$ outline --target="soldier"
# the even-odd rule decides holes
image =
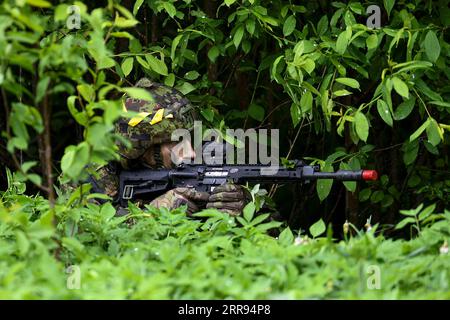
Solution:
[[[179,150],[184,150],[183,154],[174,154],[176,142],[171,141],[171,135],[174,130],[181,128],[192,130],[197,113],[195,107],[179,91],[144,78],[138,81],[136,87],[145,88],[152,96],[155,101],[146,101],[127,98],[124,105],[127,111],[139,112],[138,116],[131,119],[121,118],[116,124],[116,132],[122,136],[128,138],[131,143],[131,148],[126,148],[123,144],[119,144],[120,163],[111,163],[99,169],[96,178],[91,177],[90,181],[93,186],[93,191],[104,193],[117,200],[119,183],[118,176],[121,169],[130,169],[146,167],[153,168],[170,168],[174,165],[172,161],[172,156],[179,162],[187,159],[192,160],[196,155],[189,142]],[[149,204],[158,208],[165,207],[171,210],[186,204],[188,215],[205,208],[214,208],[234,216],[240,214],[248,199],[247,192],[242,186],[233,184],[226,184],[215,188],[211,194],[204,192],[199,192],[192,188],[175,188],[152,200]],[[123,207],[117,213],[123,213]]]

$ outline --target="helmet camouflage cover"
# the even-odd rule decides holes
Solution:
[[[122,144],[119,143],[119,152],[121,156],[121,160],[125,165],[128,160],[133,160],[138,158],[144,154],[146,150],[155,145],[167,142],[171,142],[171,135],[174,130],[182,128],[192,130],[196,116],[196,111],[194,106],[190,102],[182,93],[175,89],[162,84],[153,82],[148,79],[144,78],[136,82],[136,87],[147,89],[153,98],[153,101],[142,100],[125,97],[124,106],[127,111],[132,111],[139,114],[132,118],[120,118],[116,124],[116,132],[122,136],[128,138],[131,143],[131,147],[127,148]]]

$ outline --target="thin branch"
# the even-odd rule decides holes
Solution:
[[[3,87],[1,88],[2,98],[2,99],[6,115],[6,126],[7,140],[9,140],[12,138],[10,129],[9,120],[10,111],[7,98],[6,93]],[[17,157],[14,152],[10,152],[11,157],[15,166],[18,171],[24,175],[26,175],[26,174],[22,169],[21,163],[20,162]],[[46,186],[40,185],[36,185],[39,189],[47,193],[49,192],[49,190]],[[8,151],[6,148],[5,149]]]

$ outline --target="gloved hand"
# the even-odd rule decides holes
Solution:
[[[223,185],[216,187],[208,198],[208,202],[205,208],[214,208],[218,210],[229,214],[233,216],[237,216],[241,214],[244,207],[250,200],[251,196],[245,188],[240,185],[237,185],[228,183]]]
[[[150,204],[158,208],[165,207],[171,210],[179,207],[183,205],[187,205],[187,214],[190,215],[201,210],[205,205],[210,195],[206,192],[199,192],[192,188],[183,188],[179,187],[168,191],[164,194],[154,199]]]

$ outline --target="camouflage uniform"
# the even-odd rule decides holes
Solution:
[[[123,144],[119,144],[120,164],[110,164],[97,170],[95,178],[91,177],[94,192],[102,192],[117,200],[119,185],[118,176],[121,169],[131,169],[145,166],[154,168],[163,167],[160,151],[161,144],[171,142],[171,133],[175,130],[181,128],[191,130],[194,126],[194,121],[197,117],[196,108],[177,90],[143,78],[135,86],[147,89],[153,98],[153,101],[148,101],[126,98],[124,105],[127,111],[133,111],[139,114],[131,119],[121,117],[116,124],[116,131],[131,142],[131,148],[126,148]],[[211,194],[204,192],[198,192],[191,188],[176,188],[167,192],[151,201],[150,204],[158,208],[163,207],[173,209],[183,205],[187,205],[187,213],[191,214],[205,208],[214,208],[233,215],[240,214],[248,199],[243,186],[227,184],[216,188]],[[143,161],[143,157],[151,149],[152,161]]]

